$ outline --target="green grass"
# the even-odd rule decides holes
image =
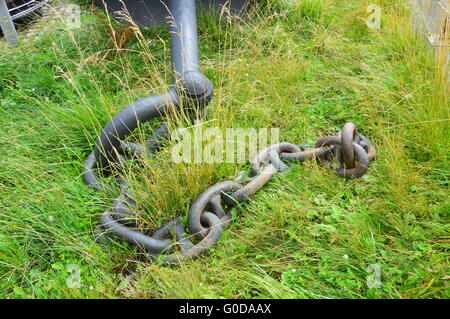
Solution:
[[[208,112],[209,126],[230,127],[279,128],[282,140],[294,143],[313,143],[320,135],[335,134],[346,121],[353,121],[376,146],[379,155],[364,177],[357,180],[343,180],[314,163],[293,164],[291,172],[272,181],[238,212],[237,217],[211,252],[200,259],[172,267],[165,267],[150,261],[132,246],[120,241],[104,246],[95,244],[92,235],[100,214],[111,206],[111,199],[87,188],[80,178],[82,162],[92,149],[98,132],[118,111],[137,98],[163,91],[170,79],[170,56],[167,30],[138,30],[126,46],[118,47],[112,39],[111,30],[119,31],[121,26],[83,4],[82,31],[72,32],[58,25],[14,49],[0,45],[0,151],[0,298],[171,298],[449,298],[449,126],[448,74],[440,58],[448,51],[435,54],[410,26],[407,1],[380,0],[358,1],[267,0],[261,2],[248,16],[232,23],[202,14],[199,20],[202,69],[215,85],[216,93]],[[225,164],[174,164],[163,150],[157,159],[146,160],[143,166],[130,167],[133,189],[142,195],[141,202],[148,210],[139,217],[143,226],[154,228],[171,218],[185,214],[193,200],[210,185],[236,175],[243,165]],[[364,23],[367,5],[374,3],[382,8],[382,29],[370,31]],[[375,263],[381,268],[381,285],[379,289],[367,287],[367,267]],[[71,263],[80,266],[81,288],[68,288],[66,282]],[[141,142],[158,123],[153,122],[140,128],[134,135]],[[132,273],[135,280],[126,279]]]

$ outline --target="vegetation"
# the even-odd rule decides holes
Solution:
[[[62,22],[44,30],[34,39],[13,48],[1,45],[0,72],[0,297],[5,298],[330,298],[449,298],[449,128],[448,71],[445,67],[446,47],[435,53],[411,26],[408,0],[264,0],[240,20],[201,14],[199,20],[202,69],[215,85],[215,96],[208,109],[206,125],[217,127],[280,128],[281,140],[296,143],[313,143],[318,137],[335,133],[350,120],[376,145],[378,156],[362,179],[344,180],[313,162],[293,164],[289,174],[278,176],[239,210],[235,219],[208,255],[172,268],[152,262],[138,249],[119,240],[107,245],[95,244],[92,234],[101,213],[111,207],[111,199],[86,187],[81,178],[81,164],[92,149],[99,131],[119,110],[138,98],[163,91],[170,82],[169,34],[166,29],[143,30],[118,24],[83,0],[81,30],[70,30]],[[234,176],[248,164],[175,164],[170,159],[169,142],[157,156],[138,165],[130,164],[129,171],[133,190],[140,195],[139,202],[148,209],[140,215],[141,226],[154,229],[171,218],[186,214],[192,201],[211,184]],[[378,4],[381,9],[381,29],[369,29],[365,22],[368,4]],[[371,264],[381,269],[381,288],[369,288],[366,282]],[[140,126],[133,139],[144,141],[158,123],[154,122]],[[81,283],[79,288],[68,288],[67,281],[74,273],[71,265],[79,266]],[[190,125],[174,115],[171,126]]]

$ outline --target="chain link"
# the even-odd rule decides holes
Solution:
[[[113,206],[110,212],[105,212],[101,217],[101,225],[97,231],[97,240],[104,241],[112,236],[119,237],[144,249],[152,258],[167,264],[175,264],[201,256],[220,239],[223,228],[232,221],[231,208],[247,200],[271,180],[276,173],[286,171],[291,168],[284,162],[298,162],[315,159],[332,170],[339,176],[345,178],[359,178],[367,172],[369,162],[375,160],[376,150],[366,137],[359,133],[354,123],[348,122],[336,136],[326,136],[318,140],[313,148],[304,145],[297,145],[289,143],[278,143],[261,150],[251,162],[251,177],[246,179],[241,176],[234,181],[229,180],[216,183],[203,192],[192,204],[189,210],[187,221],[189,228],[189,237],[181,218],[174,219],[165,224],[150,235],[142,234],[137,228],[137,217],[134,211],[141,209],[131,195],[126,183],[126,177],[117,178],[121,188],[121,193],[113,202]],[[83,176],[87,184],[99,191],[112,192],[99,181],[95,174],[95,157],[90,153],[84,165],[85,170]],[[132,153],[143,153],[143,147],[132,143],[122,143],[123,149],[128,149]],[[176,238],[176,242],[172,243],[168,238],[172,233]]]

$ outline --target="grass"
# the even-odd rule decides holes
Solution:
[[[36,38],[12,49],[1,44],[0,71],[0,166],[0,298],[350,298],[449,298],[449,169],[448,165],[449,127],[448,73],[442,58],[449,48],[434,53],[411,27],[407,0],[377,0],[366,1],[322,0],[264,0],[245,17],[233,22],[202,14],[199,20],[202,69],[215,85],[215,97],[209,107],[207,126],[228,127],[280,128],[281,140],[296,143],[313,143],[320,135],[335,134],[346,121],[353,121],[376,146],[379,155],[364,177],[357,180],[343,180],[314,163],[293,164],[290,174],[277,177],[240,209],[232,225],[226,229],[219,243],[203,258],[174,267],[166,267],[150,261],[134,247],[120,241],[104,246],[95,244],[92,235],[100,214],[111,206],[111,199],[86,187],[80,178],[82,162],[91,150],[99,131],[118,111],[137,98],[163,91],[170,82],[169,34],[165,29],[143,30],[121,26],[82,1],[82,30],[68,31],[63,24],[55,24]],[[139,221],[145,227],[155,228],[168,219],[186,214],[190,204],[207,186],[235,175],[245,164],[173,164],[167,151],[161,151],[158,158],[146,160],[141,166],[130,164],[132,188],[142,196],[138,199],[149,211],[141,213]],[[380,5],[382,13],[382,27],[378,30],[368,29],[364,21],[368,4]],[[372,263],[381,269],[381,288],[368,288],[366,283]],[[133,138],[143,141],[159,121],[139,127]],[[67,279],[78,275],[71,270],[74,264],[80,268],[81,287],[68,289]],[[188,124],[174,116],[171,127]]]

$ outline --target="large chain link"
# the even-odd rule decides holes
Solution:
[[[113,235],[122,238],[131,243],[143,248],[153,258],[168,264],[174,264],[197,257],[203,254],[217,242],[221,236],[223,229],[232,219],[231,211],[233,207],[245,201],[259,190],[272,179],[275,173],[290,169],[284,162],[299,162],[311,159],[316,159],[340,176],[346,178],[359,178],[367,172],[369,162],[374,160],[376,154],[375,149],[368,139],[357,131],[355,124],[350,122],[345,124],[342,130],[335,136],[327,136],[319,139],[313,148],[303,145],[284,143],[275,144],[260,151],[251,162],[251,177],[246,179],[239,178],[234,181],[229,180],[217,183],[207,189],[194,201],[189,210],[187,223],[191,237],[188,235],[182,218],[173,219],[149,235],[144,234],[138,231],[135,211],[142,208],[138,207],[123,177],[117,179],[121,189],[121,195],[115,199],[111,211],[105,212],[101,217],[101,229],[97,235],[99,240],[104,240]],[[90,185],[95,189],[108,192],[107,188],[98,181],[93,170],[95,159],[91,154],[85,164],[84,179],[90,181]],[[133,144],[122,145],[135,151],[140,152],[140,148]],[[176,236],[176,242],[172,242],[168,239],[171,234]]]

